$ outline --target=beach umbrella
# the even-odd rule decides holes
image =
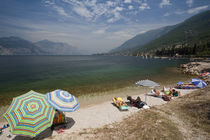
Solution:
[[[207,84],[202,80],[197,78],[193,78],[192,81],[193,84],[198,87],[201,88],[205,87]]]
[[[17,97],[13,99],[12,103],[6,113],[3,115],[6,119],[9,124],[10,128],[10,132],[13,134],[20,135],[25,135],[34,137],[39,134],[43,131],[52,126],[54,116],[55,112],[54,108],[47,102],[46,96],[38,93],[34,91],[31,91],[27,93]]]
[[[208,72],[206,72],[202,74],[201,73],[200,78],[201,78],[205,80],[209,78],[210,78],[210,73]]]
[[[136,81],[136,85],[141,86],[151,87],[155,87],[160,86],[160,85],[153,81],[149,80],[141,80],[137,82]]]
[[[153,81],[146,79],[148,80],[141,80],[136,82],[136,85],[139,86],[149,87],[152,88],[160,86],[160,85]],[[147,94],[145,94],[145,103],[147,99]]]
[[[61,90],[57,90],[47,93],[47,100],[55,109],[66,112],[72,112],[78,109],[80,105],[79,104],[78,100],[72,95],[69,92]]]

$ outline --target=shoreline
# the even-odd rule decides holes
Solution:
[[[85,108],[100,104],[111,100],[112,98],[116,96],[125,98],[127,95],[134,96],[142,94],[149,91],[149,88],[145,87],[140,87],[133,85],[135,86],[128,86],[123,88],[119,88],[117,89],[104,92],[98,92],[90,94],[82,95],[78,97],[77,98],[80,104],[80,108]],[[8,105],[0,106],[0,125],[3,122],[5,122],[5,118],[4,120],[3,115],[5,113],[7,109],[10,105],[9,103]],[[168,84],[164,84],[165,87],[172,87],[176,84],[172,82]],[[157,87],[158,90],[160,90],[162,89],[162,85],[161,87]],[[188,81],[187,78],[183,78],[187,81]],[[171,79],[167,80],[170,81],[171,81]],[[176,68],[175,70],[177,70]],[[184,80],[183,82],[185,82]]]

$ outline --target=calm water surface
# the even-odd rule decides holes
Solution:
[[[95,92],[110,90],[127,86],[133,85],[136,80],[144,79],[148,78],[164,84],[164,82],[166,83],[172,79],[179,79],[186,78],[186,76],[173,69],[177,67],[179,64],[187,62],[186,60],[179,60],[157,59],[143,59],[135,57],[111,56],[0,56],[0,98],[5,100],[6,96],[11,97],[22,94],[30,90],[34,90],[43,93],[57,89],[62,89],[67,90],[71,92],[78,96],[83,94],[87,94]]]

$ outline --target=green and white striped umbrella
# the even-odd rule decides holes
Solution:
[[[34,137],[42,132],[52,125],[54,116],[55,115],[55,111],[51,105],[47,102],[46,97],[47,96],[38,93],[34,91],[31,91],[23,95],[17,97],[13,99],[12,103],[7,111],[3,116],[5,117],[9,124],[11,133],[18,135],[26,135]]]

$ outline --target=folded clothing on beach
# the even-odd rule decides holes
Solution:
[[[138,108],[142,108],[145,104],[146,106],[146,103],[141,101],[138,101],[134,102],[133,106],[137,107]]]

